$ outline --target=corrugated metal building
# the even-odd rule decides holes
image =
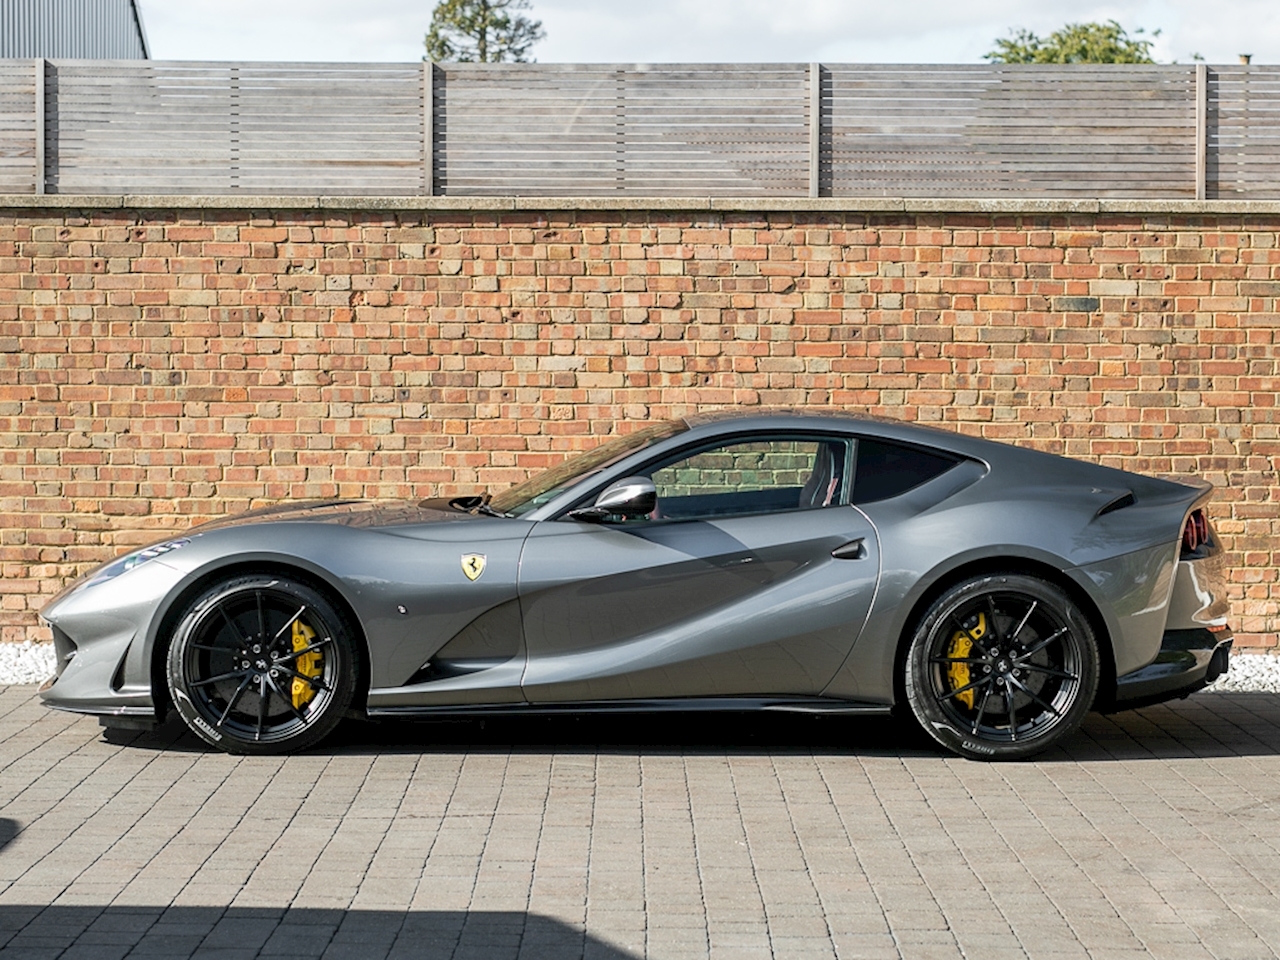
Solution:
[[[118,59],[149,59],[149,51],[137,0],[0,0],[0,57],[11,58]]]

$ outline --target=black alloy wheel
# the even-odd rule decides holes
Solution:
[[[1077,729],[1094,702],[1099,680],[1099,658],[1094,634],[1085,615],[1060,588],[1043,580],[1023,575],[980,576],[951,588],[930,607],[912,635],[905,668],[906,699],[921,727],[943,746],[967,758],[999,760],[1024,758],[1042,751]]]
[[[358,665],[352,634],[342,616],[325,597],[307,585],[281,577],[249,575],[218,584],[196,599],[182,616],[169,648],[167,673],[170,696],[189,728],[206,742],[233,754],[271,754],[291,752],[312,746],[333,730],[352,702]]]

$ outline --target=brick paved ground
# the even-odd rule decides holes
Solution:
[[[288,759],[235,759],[207,751],[173,725],[122,746],[103,742],[95,722],[43,710],[28,687],[11,687],[0,693],[0,947],[6,957],[251,956],[549,958],[815,957],[1260,958],[1280,955],[1280,694],[1203,694],[1173,705],[1091,720],[1064,749],[1023,765],[986,765],[943,757],[894,721],[783,717],[500,721],[352,727],[326,750]]]

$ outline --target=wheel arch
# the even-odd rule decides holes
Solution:
[[[905,670],[907,653],[916,628],[931,605],[948,590],[962,582],[976,576],[1008,574],[1036,576],[1062,589],[1086,616],[1097,640],[1100,674],[1094,709],[1105,707],[1114,699],[1116,684],[1115,657],[1111,632],[1100,608],[1088,591],[1063,571],[1046,562],[1028,557],[1006,555],[969,561],[943,573],[918,597],[904,621],[895,650],[893,676],[894,703],[906,705]]]
[[[288,560],[270,559],[246,559],[218,565],[198,571],[166,600],[166,604],[154,622],[149,664],[150,680],[157,718],[163,719],[171,707],[166,671],[168,652],[173,632],[190,603],[215,583],[237,577],[258,575],[290,577],[324,595],[348,621],[354,633],[355,645],[359,658],[359,673],[352,708],[360,711],[364,709],[371,673],[367,635],[360,619],[340,588],[324,573]]]

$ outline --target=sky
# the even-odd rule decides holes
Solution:
[[[1137,28],[1160,31],[1153,52],[1158,62],[1189,62],[1197,52],[1210,63],[1237,63],[1239,54],[1252,53],[1254,63],[1280,63],[1280,0],[1116,0],[1098,3],[1082,0],[533,0],[530,14],[543,22],[547,37],[532,51],[539,62],[801,62],[980,63],[994,41],[1014,28],[1027,28],[1043,35],[1068,22],[1116,20],[1132,33]],[[153,59],[214,60],[418,61],[434,3],[426,0],[139,0]]]

